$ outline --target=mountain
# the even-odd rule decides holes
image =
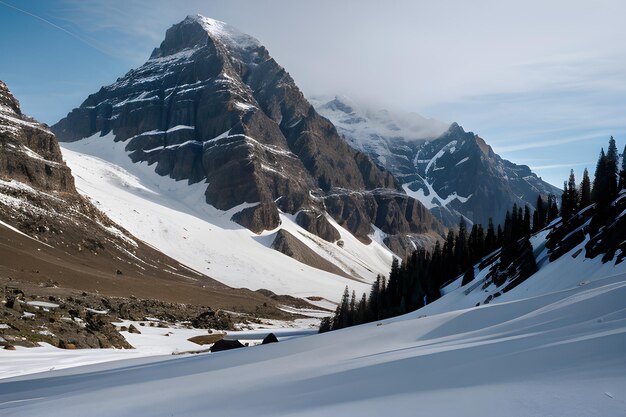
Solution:
[[[111,296],[130,296],[201,305],[211,304],[214,308],[240,306],[242,311],[253,311],[265,303],[276,309],[276,303],[264,295],[247,290],[237,290],[226,286],[178,262],[145,243],[114,222],[77,191],[74,176],[64,161],[57,139],[48,127],[22,114],[19,104],[4,82],[0,81],[0,283],[11,287],[20,282],[38,285],[43,288],[58,287],[101,293]]]
[[[387,169],[399,179],[405,191],[420,201],[448,226],[457,225],[461,214],[471,221],[486,225],[490,217],[497,223],[502,221],[506,212],[513,204],[535,206],[538,195],[560,194],[560,190],[537,177],[528,166],[515,164],[500,157],[481,137],[465,130],[456,123],[448,124],[431,119],[426,119],[414,113],[405,114],[379,110],[372,110],[365,106],[360,106],[347,98],[338,96],[330,100],[313,100],[317,111],[334,123],[340,133],[354,148],[370,155],[378,165]]]
[[[303,232],[314,236],[317,254],[327,258],[342,249],[340,225],[367,246],[375,236],[396,253],[403,255],[419,246],[430,246],[446,229],[419,201],[406,194],[392,174],[376,165],[366,154],[354,150],[340,137],[332,123],[320,116],[304,97],[290,76],[257,40],[221,22],[200,16],[190,16],[167,30],[164,40],[146,63],[93,94],[52,128],[62,142],[68,142],[68,147],[90,154],[88,143],[92,148],[105,146],[99,142],[123,144],[122,166],[128,160],[136,164],[129,173],[145,163],[152,167],[153,174],[202,188],[205,205],[230,214],[230,219],[258,235],[270,230],[275,236],[288,214]],[[349,276],[368,280],[381,270],[374,265],[381,262],[370,257],[362,260],[366,276],[339,265]],[[297,232],[296,237],[310,245],[311,239]],[[312,259],[307,255],[298,259]]]

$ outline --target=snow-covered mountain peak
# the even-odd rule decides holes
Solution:
[[[184,22],[192,22],[199,23],[209,35],[217,39],[226,45],[236,47],[242,49],[257,48],[261,46],[260,42],[255,38],[242,32],[230,25],[224,22],[207,17],[198,14],[194,16],[188,16]]]
[[[153,51],[150,58],[156,59],[192,52],[207,46],[214,53],[219,53],[215,49],[238,56],[241,60],[242,55],[248,55],[262,48],[261,43],[253,37],[241,32],[227,23],[200,15],[189,15],[181,22],[174,25],[167,30],[165,39],[158,48]]]
[[[368,154],[379,164],[397,176],[406,192],[419,200],[446,224],[455,225],[461,215],[473,222],[486,224],[490,217],[498,221],[513,204],[533,206],[538,194],[560,193],[558,189],[542,181],[526,166],[514,164],[499,157],[482,138],[456,123],[449,124],[426,118],[414,113],[404,113],[373,109],[337,95],[333,100],[311,100],[319,112],[334,123],[338,130],[353,147]]]
[[[385,109],[376,109],[345,96],[338,95],[331,99],[323,97],[310,99],[311,102],[322,115],[333,121],[340,131],[356,134],[364,140],[373,139],[390,139],[402,137],[403,139],[421,141],[437,138],[449,129],[450,124],[438,120],[427,118],[413,112],[406,112],[392,111]]]

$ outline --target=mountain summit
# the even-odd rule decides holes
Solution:
[[[148,163],[158,175],[204,186],[204,201],[218,210],[232,212],[232,220],[256,233],[277,232],[283,222],[280,215],[289,214],[300,228],[330,244],[333,248],[319,249],[322,258],[343,250],[341,234],[336,225],[341,226],[366,245],[375,238],[402,257],[417,247],[430,246],[446,229],[418,200],[407,195],[391,173],[379,167],[364,153],[353,149],[341,137],[332,123],[318,114],[296,85],[290,74],[276,62],[258,41],[222,22],[200,16],[190,16],[168,29],[161,45],[154,50],[146,63],[93,94],[52,128],[62,142],[80,142],[84,139],[123,143],[126,156],[136,164]],[[326,265],[310,254],[294,254],[297,250],[285,247],[285,242],[294,242],[281,232],[280,241],[271,246],[311,265]],[[341,269],[351,277],[357,273],[342,264]],[[378,268],[368,267],[367,274],[382,272]]]

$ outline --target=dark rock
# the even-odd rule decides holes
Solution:
[[[196,328],[202,328],[224,330],[234,330],[232,319],[229,314],[221,310],[214,312],[210,309],[207,311],[203,312],[191,321],[192,326]]]
[[[130,326],[128,328],[128,332],[132,334],[141,334],[141,332],[133,325],[135,324],[130,324]]]
[[[404,194],[387,190],[375,190],[371,192],[352,193],[336,191],[324,198],[324,203],[328,212],[338,224],[344,227],[365,243],[370,243],[369,235],[373,233],[372,224],[379,228],[391,238],[392,250],[400,250],[400,254],[405,256],[409,248],[414,246],[405,244],[410,241],[427,248],[435,243],[436,236],[445,233],[445,229],[435,217],[418,201]]]
[[[22,308],[19,299],[14,297],[7,298],[7,302],[6,306],[13,309],[15,311],[19,313],[22,312]]]
[[[277,337],[273,334],[275,333],[270,333],[263,339],[262,343],[263,345],[273,343],[277,343],[278,341]]]
[[[211,352],[216,352],[234,349],[241,348],[245,347],[242,343],[237,340],[231,340],[221,339],[213,344],[213,345],[210,349]]]
[[[60,340],[59,343],[58,347],[62,349],[67,349],[71,350],[76,349],[76,344],[62,340]]]
[[[232,220],[256,233],[260,233],[265,230],[270,230],[274,229],[280,225],[280,220],[278,211],[275,205],[269,204],[260,204],[253,207],[246,208],[236,213],[232,216]]]
[[[316,253],[306,245],[284,229],[280,229],[277,233],[271,247],[276,250],[296,260],[312,267],[346,277],[350,277],[351,276],[332,263],[322,257]]]
[[[300,211],[296,217],[296,223],[306,230],[316,235],[329,242],[334,242],[341,238],[338,230],[325,218],[324,213],[311,210]]]

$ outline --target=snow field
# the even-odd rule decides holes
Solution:
[[[133,164],[124,148],[124,143],[114,142],[112,135],[101,137],[97,134],[77,142],[62,144],[63,156],[75,177],[77,188],[113,220],[127,229],[134,235],[185,265],[204,273],[230,286],[255,289],[265,288],[279,294],[287,294],[300,297],[317,296],[327,300],[338,301],[346,285],[360,293],[369,291],[369,285],[379,273],[387,274],[393,255],[377,241],[366,246],[329,218],[339,231],[344,242],[343,247],[325,241],[307,232],[296,224],[292,215],[281,213],[282,227],[287,230],[318,254],[334,263],[358,280],[350,279],[307,266],[270,248],[277,229],[257,235],[229,220],[234,213],[256,203],[245,204],[226,211],[218,210],[205,203],[204,192],[207,186],[201,183],[189,185],[185,182],[158,176],[147,163]]]

